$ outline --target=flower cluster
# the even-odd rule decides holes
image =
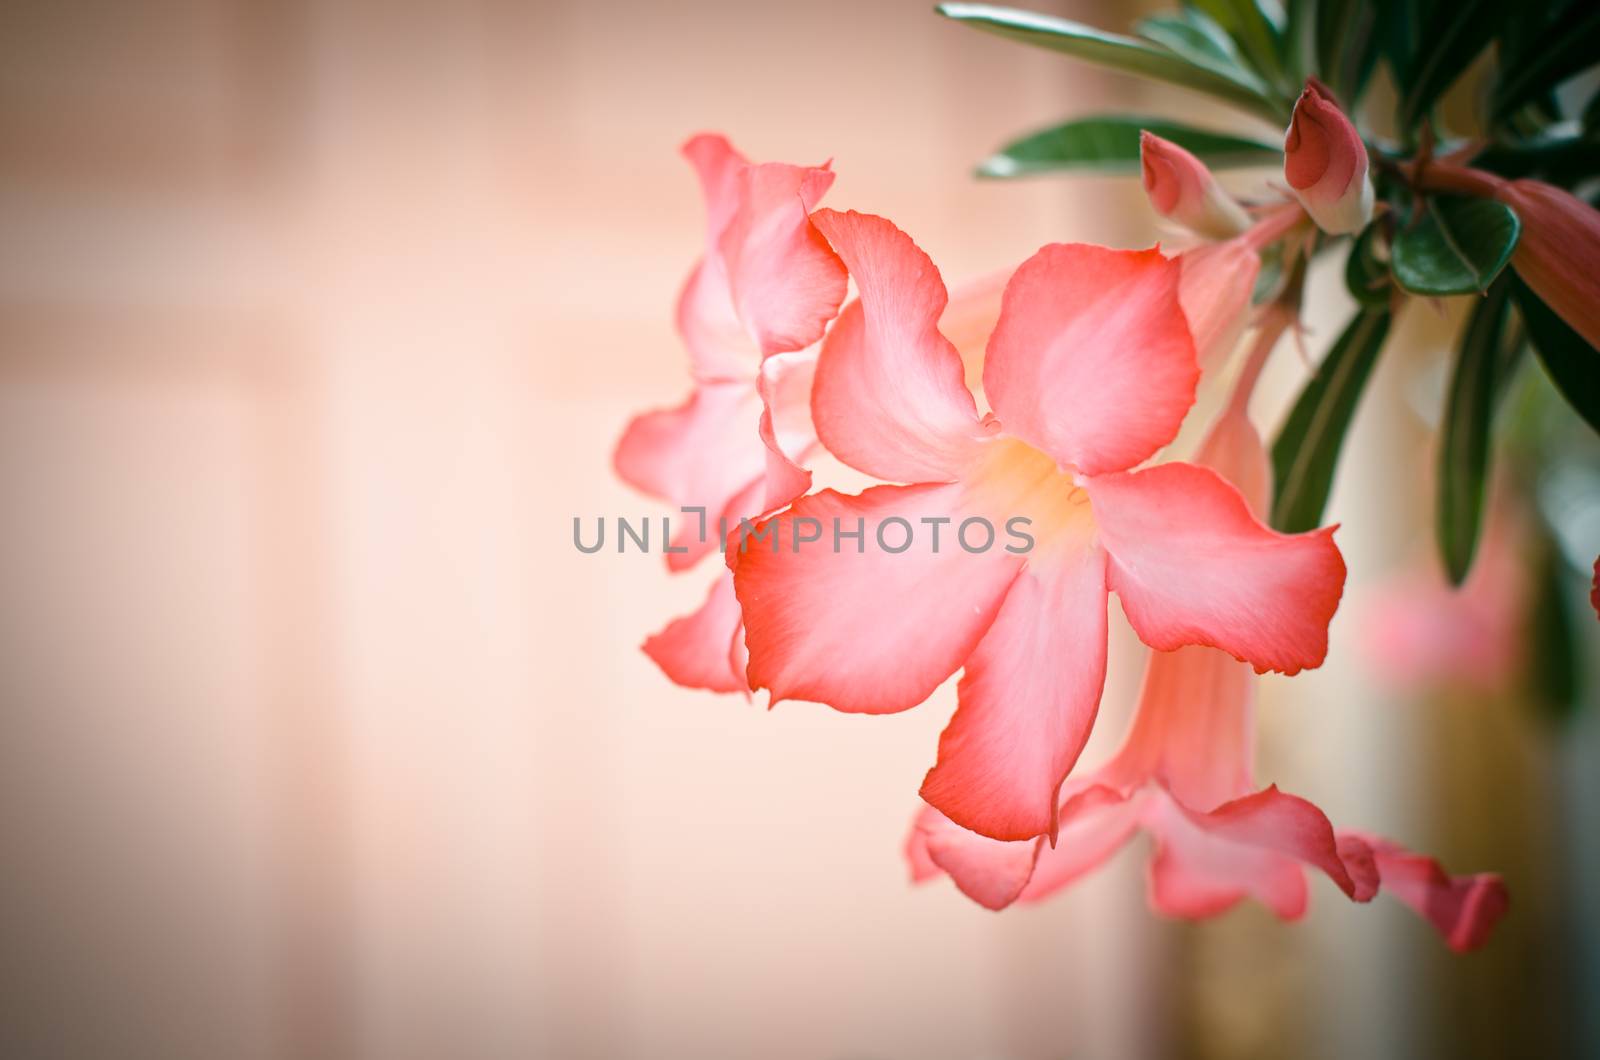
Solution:
[[[1316,806],[1252,780],[1254,674],[1321,666],[1347,573],[1331,527],[1282,534],[1264,523],[1272,473],[1247,409],[1251,387],[1280,335],[1295,324],[1297,291],[1252,309],[1262,251],[1272,248],[1292,266],[1316,224],[1358,225],[1372,209],[1364,153],[1353,168],[1338,109],[1312,85],[1297,108],[1283,171],[1296,198],[1248,206],[1226,194],[1194,154],[1147,132],[1142,141],[1144,183],[1153,209],[1184,229],[1191,245],[1180,254],[1049,244],[1002,276],[982,278],[950,298],[939,270],[912,238],[883,217],[817,206],[833,175],[827,168],[748,163],[720,137],[698,136],[684,147],[706,191],[709,241],[679,300],[678,328],[689,351],[695,391],[681,407],[636,417],[616,449],[617,472],[647,493],[742,524],[746,532],[722,542],[726,566],[701,609],[650,637],[644,649],[672,680],[690,687],[818,702],[848,713],[886,714],[917,707],[959,669],[958,706],[920,791],[925,804],[906,850],[916,880],[946,873],[962,891],[989,908],[1044,897],[1102,861],[1138,828],[1155,836],[1151,903],[1173,916],[1207,917],[1251,895],[1285,918],[1305,908],[1304,865],[1319,869],[1358,902],[1386,888],[1431,920],[1458,950],[1481,943],[1506,903],[1497,877],[1449,878],[1436,864],[1377,837],[1335,831]],[[1109,593],[1152,652],[1136,719],[1121,752],[1089,773],[1075,768],[1096,719],[1105,680]],[[919,534],[898,548],[839,547],[811,527],[858,525],[869,544],[890,524],[1025,526],[1030,548],[973,549]],[[1250,325],[1257,333],[1229,400],[1192,462],[1167,457],[1205,373],[1220,373]],[[802,465],[817,446],[882,483],[855,494],[813,489]],[[670,566],[689,567],[719,543],[688,538]],[[751,533],[786,548],[750,548]]]

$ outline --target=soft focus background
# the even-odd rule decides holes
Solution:
[[[679,401],[688,385],[670,306],[702,238],[698,190],[675,148],[692,131],[721,129],[756,159],[836,160],[830,204],[889,214],[955,279],[1014,262],[1050,239],[1147,245],[1156,235],[1132,180],[977,183],[970,165],[1014,132],[1112,103],[1176,112],[1186,100],[944,23],[923,0],[789,4],[11,0],[0,12],[0,1054],[9,1057],[753,1057],[881,1058],[1550,1056],[1599,1051],[1600,710],[1552,719],[1511,695],[1400,689],[1362,659],[1363,603],[1428,558],[1426,466],[1452,322],[1419,306],[1363,405],[1333,505],[1353,579],[1323,671],[1265,686],[1260,777],[1317,800],[1338,824],[1386,832],[1463,870],[1503,870],[1513,910],[1486,951],[1460,959],[1392,900],[1357,908],[1318,877],[1308,919],[1285,927],[1254,906],[1197,927],[1147,914],[1137,851],[1046,907],[989,915],[943,885],[910,890],[898,850],[953,692],[904,717],[852,718],[800,703],[778,709],[673,688],[635,648],[646,634],[699,601],[710,570],[669,579],[656,557],[577,554],[572,517],[660,514],[612,478],[608,450],[630,412]],[[1141,655],[1122,628],[1092,760],[1121,735]],[[1318,276],[1312,343],[1320,351],[1346,309],[1334,274]],[[1257,408],[1282,407],[1306,369],[1282,351]],[[1038,4],[1119,28],[1139,12],[1121,3]]]

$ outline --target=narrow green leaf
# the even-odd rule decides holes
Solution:
[[[1535,572],[1531,608],[1527,615],[1527,662],[1525,672],[1536,701],[1553,717],[1564,720],[1574,714],[1581,703],[1578,667],[1581,650],[1565,584],[1570,576],[1558,546],[1547,537],[1540,550]]]
[[[1570,77],[1600,62],[1600,5],[1588,0],[1575,0],[1519,50],[1518,61],[1505,69],[1494,90],[1492,113],[1497,122],[1509,116],[1522,105],[1548,92]]]
[[[1403,97],[1411,88],[1419,55],[1426,49],[1422,46],[1421,33],[1422,6],[1425,0],[1384,0],[1376,4],[1377,20],[1373,35],[1375,50],[1387,60],[1396,85]]]
[[[1373,222],[1354,240],[1347,260],[1345,277],[1347,289],[1357,302],[1365,306],[1382,306],[1388,304],[1392,296],[1392,288],[1389,265],[1377,255],[1382,239],[1382,222]]]
[[[1471,293],[1485,290],[1510,259],[1520,234],[1521,223],[1512,209],[1491,200],[1436,195],[1427,202],[1422,215],[1397,234],[1393,246],[1393,272],[1398,283],[1412,293],[1434,296]]]
[[[949,19],[1010,39],[1050,49],[1126,72],[1208,93],[1276,124],[1287,120],[1284,107],[1262,95],[1253,83],[1194,63],[1166,49],[1138,39],[1100,31],[1089,26],[1037,13],[983,4],[963,3],[942,3],[935,9]]]
[[[1327,0],[1317,5],[1314,30],[1315,42],[1316,71],[1347,106],[1353,104],[1356,95],[1355,86],[1358,65],[1371,33],[1374,16],[1370,3],[1365,0]]]
[[[1496,398],[1504,380],[1497,374],[1502,355],[1508,300],[1508,281],[1503,277],[1491,287],[1486,297],[1474,307],[1463,333],[1447,397],[1439,450],[1435,515],[1436,540],[1448,575],[1453,585],[1461,585],[1470,569],[1480,533],[1489,460],[1490,429]]]
[[[1386,307],[1363,309],[1346,328],[1295,403],[1271,450],[1276,488],[1272,512],[1272,526],[1283,532],[1302,532],[1318,527],[1331,488],[1343,441],[1361,395],[1387,335],[1391,317]]]
[[[1214,168],[1274,164],[1282,155],[1276,146],[1248,139],[1205,130],[1164,119],[1125,115],[1104,115],[1079,119],[1035,133],[1006,145],[979,165],[977,175],[993,178],[1009,178],[1050,172],[1087,171],[1106,173],[1138,173],[1140,166],[1140,132],[1144,129],[1186,148]]]
[[[1502,6],[1489,0],[1456,0],[1452,3],[1434,3],[1423,18],[1419,41],[1425,42],[1400,110],[1401,128],[1414,128],[1429,111],[1437,100],[1467,69],[1488,44],[1505,18]]]
[[[1173,52],[1196,65],[1212,69],[1226,77],[1252,84],[1264,97],[1269,91],[1267,86],[1248,69],[1231,38],[1210,20],[1193,12],[1186,12],[1183,17],[1157,16],[1143,20],[1134,27],[1138,35]]]
[[[1260,75],[1270,83],[1281,85],[1285,70],[1282,51],[1281,28],[1269,20],[1255,0],[1189,0],[1187,6],[1204,13],[1217,23],[1235,40],[1241,52]]]
[[[1600,433],[1600,353],[1550,309],[1519,277],[1514,277],[1513,290],[1530,342],[1554,385],[1574,410],[1596,431]]]

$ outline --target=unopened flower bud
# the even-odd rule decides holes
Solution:
[[[1504,183],[1495,196],[1517,213],[1523,228],[1511,262],[1522,280],[1559,316],[1593,346],[1600,350],[1600,212],[1566,191],[1540,181],[1521,179]]]
[[[1324,86],[1310,78],[1296,105],[1285,140],[1285,177],[1292,190],[1319,227],[1332,234],[1348,234],[1363,229],[1372,216],[1374,201],[1367,150],[1356,130]]]
[[[1224,191],[1206,166],[1188,150],[1144,130],[1141,134],[1141,156],[1144,187],[1152,207],[1157,213],[1198,234],[1213,239],[1226,239],[1241,233],[1249,227],[1250,219],[1241,206]]]

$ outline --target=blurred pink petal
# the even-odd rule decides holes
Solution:
[[[644,641],[643,650],[673,682],[686,687],[721,692],[749,692],[743,670],[735,670],[731,661],[732,647],[741,631],[741,615],[730,575],[723,574],[714,581],[705,601],[697,611],[672,621],[663,630]]]
[[[1486,943],[1494,927],[1509,909],[1509,895],[1500,876],[1488,873],[1451,877],[1435,859],[1414,853],[1388,840],[1360,833],[1346,833],[1366,843],[1373,852],[1383,888],[1430,922],[1455,952],[1468,952]]]
[[[636,416],[627,426],[614,454],[614,466],[624,481],[679,508],[703,508],[703,515],[673,512],[671,547],[664,555],[670,570],[684,570],[714,550],[722,538],[721,528],[777,509],[810,489],[811,475],[801,465],[816,441],[809,410],[816,360],[814,345],[843,300],[847,283],[843,265],[807,215],[834,179],[828,168],[751,164],[721,136],[706,134],[689,139],[682,151],[700,177],[707,215],[706,253],[691,273],[677,304],[678,327],[690,353],[697,386],[683,406]],[[644,644],[644,650],[673,681],[690,687],[748,692],[739,610],[730,575],[719,576],[701,610],[674,621]]]
[[[1507,690],[1522,672],[1524,653],[1520,624],[1527,609],[1528,573],[1520,554],[1522,535],[1506,503],[1491,497],[1487,523],[1471,570],[1460,588],[1449,586],[1431,547],[1418,555],[1411,565],[1376,585],[1361,605],[1360,646],[1366,660],[1380,677],[1397,688],[1412,693],[1443,689],[1495,692]]]
[[[1600,351],[1600,211],[1569,192],[1537,180],[1521,179],[1501,184],[1496,197],[1513,208],[1522,222],[1522,231],[1511,261],[1519,276],[1551,309],[1594,347]]]
[[[826,167],[805,167],[776,163],[750,165],[722,136],[702,134],[689,140],[682,150],[700,175],[707,210],[708,234],[706,253],[689,277],[678,305],[678,325],[691,354],[696,378],[703,380],[751,379],[762,357],[815,344],[843,301],[848,281],[843,265],[807,217],[834,177]]]
[[[1032,877],[1041,844],[1037,842],[1004,842],[986,837],[956,825],[932,806],[924,805],[908,837],[907,846],[914,882],[921,882],[948,873],[965,895],[987,908],[997,910],[1014,902]]]
[[[1250,318],[1253,293],[1260,267],[1260,257],[1244,239],[1202,245],[1183,252],[1178,258],[1182,270],[1179,289],[1180,302],[1192,330],[1199,363],[1203,370],[1211,370],[1235,348]]]
[[[643,413],[630,421],[614,452],[613,464],[619,477],[647,494],[680,507],[703,507],[711,530],[701,538],[699,522],[693,515],[670,514],[673,547],[687,549],[686,553],[669,552],[665,557],[671,570],[685,569],[717,547],[715,528],[718,518],[758,513],[760,488],[767,470],[769,450],[759,434],[763,403],[756,388],[744,382],[700,383],[685,403],[672,409]]]

